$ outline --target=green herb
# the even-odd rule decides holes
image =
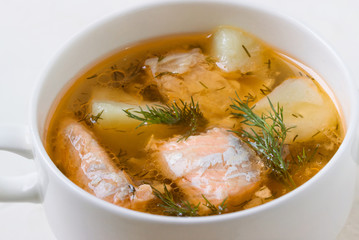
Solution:
[[[262,114],[260,117],[253,112],[254,107],[248,107],[248,101],[244,102],[237,95],[237,99],[233,99],[230,108],[241,113],[231,113],[235,116],[245,119],[240,123],[250,126],[250,131],[242,130],[241,133],[237,132],[238,134],[242,134],[246,139],[244,140],[255,149],[262,157],[266,166],[271,170],[275,177],[282,180],[287,184],[293,187],[296,186],[288,170],[287,164],[284,160],[282,155],[284,150],[284,143],[288,132],[292,127],[286,127],[283,120],[283,108],[278,105],[275,108],[269,98],[268,99],[271,110],[266,114]],[[253,127],[254,127],[258,130],[256,131]]]
[[[222,87],[217,89],[215,90],[218,91],[225,89],[225,86]]]
[[[250,202],[252,200],[247,200],[243,202],[238,205],[236,205],[236,207],[243,208],[246,204]]]
[[[312,134],[312,138],[316,136],[320,133],[322,132],[318,130],[313,136]]]
[[[301,155],[297,155],[298,163],[303,166],[304,165],[311,161],[314,157],[314,156],[316,153],[318,149],[318,146],[316,146],[315,150],[313,152],[310,156],[308,156],[304,148],[303,147],[302,153]]]
[[[138,176],[141,178],[145,177],[149,172],[149,171],[145,172],[144,172],[140,175]]]
[[[116,132],[125,133],[127,131],[119,129],[115,129],[114,131]]]
[[[91,117],[90,118],[93,123],[97,123],[99,119],[104,119],[102,118],[101,117],[102,113],[103,115],[104,110],[101,111],[101,112],[94,116],[95,115],[91,115]]]
[[[264,87],[260,89],[260,92],[264,95],[266,95],[271,92],[271,89],[267,87],[267,86],[263,84],[262,86]]]
[[[292,116],[296,118],[300,117],[301,118],[305,118],[300,114],[299,113],[295,114],[293,112]]]
[[[144,60],[138,60],[138,59],[135,61],[130,63],[129,67],[124,71],[126,72],[128,76],[127,77],[131,78],[137,76],[142,71],[143,61]]]
[[[158,58],[158,62],[162,61],[165,57],[163,55],[159,55]]]
[[[251,76],[249,75],[254,75],[254,73],[250,71],[248,72],[247,72],[243,75]]]
[[[309,79],[313,80],[314,82],[314,78],[307,74],[305,76]]]
[[[216,60],[213,58],[209,56],[208,55],[205,59],[205,61],[208,63],[206,64],[213,65],[216,63]]]
[[[182,78],[178,73],[168,72],[162,72],[158,74],[154,77],[156,78],[160,78],[165,75],[167,75],[179,78],[179,79],[183,79]]]
[[[176,202],[171,192],[167,188],[164,183],[164,193],[162,193],[158,190],[152,186],[153,194],[163,203],[158,205],[163,208],[164,208],[164,212],[170,215],[179,216],[199,216],[198,212],[200,204],[200,202],[196,205],[192,204],[187,201],[180,200],[180,203]],[[203,205],[211,210],[211,215],[215,215],[222,214],[227,207],[226,200],[227,202],[227,198],[224,199],[221,204],[217,207],[214,205],[202,194],[202,196],[205,201]]]
[[[152,186],[151,187],[155,196],[162,201],[162,204],[159,204],[159,206],[164,208],[164,212],[170,215],[179,216],[198,216],[198,210],[200,203],[196,205],[191,204],[187,201],[181,201],[181,204],[175,202],[174,198],[172,194],[167,188],[165,184],[164,185],[164,193],[162,193],[158,190]]]
[[[296,142],[295,141],[299,135],[297,134],[296,134],[292,141],[292,142]]]
[[[199,82],[204,88],[208,89],[208,88],[205,84],[200,81]]]
[[[152,124],[180,125],[188,128],[187,132],[184,135],[180,140],[185,139],[192,135],[196,133],[199,127],[206,125],[207,121],[200,110],[198,103],[195,104],[193,98],[191,98],[191,102],[189,103],[180,100],[180,105],[174,102],[170,105],[164,105],[166,106],[159,105],[151,106],[146,106],[147,109],[138,108],[141,110],[131,112],[132,109],[123,110],[127,115],[129,117],[141,121],[137,128],[145,125]]]
[[[222,214],[227,207],[226,200],[227,202],[227,198],[225,198],[222,202],[218,207],[218,208],[214,205],[202,194],[202,196],[206,203],[204,204],[202,204],[211,210],[211,214],[214,215],[218,215]]]
[[[121,158],[127,155],[127,152],[124,150],[120,149],[118,154],[117,155],[116,154],[117,158]]]
[[[272,68],[271,67],[271,59],[268,59],[268,61],[264,63],[268,65],[268,69]]]
[[[248,57],[252,57],[251,56],[249,52],[245,46],[243,44],[242,47],[248,56]]]
[[[89,77],[86,78],[88,79],[92,79],[97,77],[99,75],[95,74]]]
[[[85,115],[82,119],[79,120],[79,122],[80,122],[84,121],[87,125],[92,126],[97,123],[99,119],[104,119],[102,118],[101,117],[102,113],[103,115],[104,110],[101,111],[101,112],[96,115],[90,114]]]
[[[254,102],[255,101],[257,97],[252,95],[253,94],[249,93],[244,97],[246,98],[248,103],[250,102]]]
[[[113,80],[116,81],[120,81],[124,79],[125,78],[125,74],[122,72],[118,70],[113,70],[111,75]]]

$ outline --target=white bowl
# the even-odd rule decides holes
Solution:
[[[154,239],[159,240],[223,239],[334,239],[344,224],[353,201],[355,176],[354,146],[358,116],[358,94],[355,90],[355,85],[341,61],[331,48],[316,35],[301,24],[285,16],[252,6],[231,2],[204,2],[173,1],[166,3],[150,4],[135,8],[123,10],[97,22],[72,38],[58,53],[43,72],[31,103],[30,124],[29,129],[17,129],[7,132],[17,141],[12,141],[6,146],[0,147],[28,156],[32,152],[38,167],[38,172],[6,183],[8,187],[2,199],[17,201],[41,201],[52,229],[58,239]],[[64,176],[51,161],[43,146],[43,137],[51,107],[58,102],[57,96],[73,82],[73,78],[98,60],[129,44],[146,39],[169,34],[208,31],[221,24],[237,26],[257,36],[266,42],[314,69],[326,82],[326,87],[332,91],[341,110],[346,132],[344,140],[336,154],[322,170],[306,183],[284,196],[263,205],[250,209],[225,215],[193,218],[183,218],[153,215],[134,211],[119,207],[98,199],[81,189]],[[5,182],[0,182],[0,188]]]

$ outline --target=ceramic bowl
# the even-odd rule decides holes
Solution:
[[[358,120],[358,93],[352,80],[342,62],[331,48],[313,32],[298,22],[284,15],[242,3],[219,1],[170,1],[159,3],[149,3],[140,7],[123,9],[93,24],[69,40],[51,61],[43,72],[31,103],[30,125],[20,128],[6,128],[0,134],[2,148],[34,159],[37,165],[37,172],[14,179],[0,179],[1,200],[14,201],[30,201],[42,203],[49,223],[54,234],[59,240],[80,239],[116,239],[177,240],[258,239],[286,240],[291,239],[334,239],[344,225],[353,201],[356,164],[354,159],[358,158],[354,145],[358,135],[356,127]],[[58,101],[58,97],[73,81],[74,77],[102,58],[130,44],[155,37],[172,34],[208,31],[219,25],[231,25],[239,27],[257,36],[276,48],[309,66],[314,70],[326,81],[325,85],[332,93],[341,111],[346,133],[344,140],[336,154],[322,170],[306,183],[284,196],[263,205],[239,212],[216,216],[192,218],[184,218],[153,215],[134,211],[116,206],[96,198],[83,190],[66,178],[53,163],[45,150],[43,136],[47,126],[47,120],[52,108]]]

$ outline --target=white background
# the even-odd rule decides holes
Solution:
[[[31,94],[38,76],[42,69],[57,49],[72,35],[97,19],[117,10],[140,4],[146,0],[53,0],[0,0],[0,125],[8,123],[28,124],[28,106]],[[352,72],[353,77],[359,85],[359,0],[251,0],[250,2],[284,13],[301,21],[325,39],[339,54]],[[48,240],[55,239],[48,225],[41,204],[13,203],[0,203],[0,239],[13,240],[25,239]],[[25,160],[15,155],[0,151],[0,175],[20,175],[34,170],[34,164],[29,160]],[[357,185],[356,199],[354,207],[346,225],[337,240],[350,240],[359,239],[359,189]]]

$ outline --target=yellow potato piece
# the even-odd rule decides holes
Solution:
[[[138,110],[140,106],[145,110],[148,103],[136,98],[121,90],[117,90],[100,89],[99,91],[93,94],[90,103],[90,110],[92,115],[96,116],[101,113],[100,118],[97,122],[96,126],[103,128],[119,128],[123,130],[136,128],[141,122],[137,120],[127,117],[127,114],[123,110],[129,109]],[[153,106],[153,103],[149,104]]]
[[[287,136],[286,143],[291,143],[295,137],[295,141],[305,141],[309,140],[320,131],[330,128],[335,128],[338,121],[336,113],[336,109],[331,100],[325,95],[321,91],[314,83],[311,79],[304,78],[295,78],[286,80],[267,95],[267,96],[276,108],[278,103],[283,107],[284,122],[287,127],[296,127],[291,129]],[[266,113],[271,109],[267,98],[265,97],[256,103],[256,106],[254,112],[259,115]]]
[[[101,119],[97,122],[100,127],[107,128],[116,128],[120,127],[123,129],[134,128],[141,123],[140,121],[127,117],[127,114],[122,110],[131,108],[132,109],[138,109],[138,106],[121,103],[110,101],[93,101],[91,107],[92,105],[92,115],[96,116],[102,112]]]
[[[232,27],[226,26],[222,26],[217,29],[213,35],[212,50],[212,55],[218,60],[217,65],[219,67],[223,70],[227,72],[239,71],[243,73],[249,72],[254,70],[257,63],[262,63],[261,50],[261,43],[253,37],[247,33],[239,29]]]

